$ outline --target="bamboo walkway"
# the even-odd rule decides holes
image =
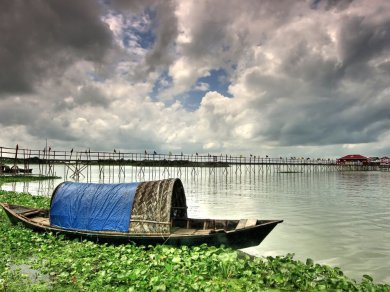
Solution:
[[[303,172],[379,170],[378,167],[356,164],[339,165],[332,159],[294,157],[286,158],[281,157],[277,158],[254,156],[235,156],[224,154],[219,155],[185,154],[166,154],[150,153],[146,151],[142,153],[122,152],[118,150],[109,151],[73,150],[55,150],[50,147],[40,150],[16,148],[0,147],[0,175],[7,171],[13,173],[28,173],[31,169],[31,164],[38,165],[38,172],[33,175],[55,176],[54,165],[64,165],[64,176],[78,180],[82,176],[87,175],[91,166],[99,166],[99,177],[104,177],[106,172],[116,166],[118,175],[125,176],[126,166],[137,166],[140,175],[145,174],[145,168],[162,168],[164,172],[180,174],[183,168],[191,170],[191,175],[199,175],[199,168],[208,168],[210,176],[218,168],[222,168],[225,173],[238,173],[247,172],[251,173],[276,172],[284,173]]]

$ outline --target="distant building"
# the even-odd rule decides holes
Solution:
[[[366,157],[359,154],[354,154],[350,155],[347,155],[336,160],[336,164],[357,165],[367,165],[369,161],[369,158]]]
[[[381,158],[380,159],[380,165],[383,166],[390,166],[390,158],[386,156]]]
[[[369,163],[370,165],[374,165],[379,166],[380,164],[380,158],[378,157],[369,157]]]

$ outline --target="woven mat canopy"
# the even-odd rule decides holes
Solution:
[[[165,234],[170,233],[171,220],[174,218],[187,218],[187,209],[185,193],[182,183],[180,179],[164,179],[164,180],[144,182],[140,183],[137,188],[133,204],[132,213],[130,221],[130,233],[152,233]]]

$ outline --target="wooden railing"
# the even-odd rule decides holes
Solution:
[[[30,163],[39,163],[43,161],[48,161],[59,164],[63,163],[78,162],[131,162],[154,161],[158,161],[203,163],[237,165],[245,165],[249,164],[256,165],[311,165],[336,165],[335,159],[292,157],[281,157],[277,158],[263,157],[254,155],[244,156],[238,156],[223,154],[218,155],[193,153],[195,154],[171,153],[164,154],[153,152],[124,152],[119,150],[107,151],[75,150],[55,150],[50,147],[40,150],[26,149],[17,147],[13,148],[0,146],[0,161],[12,161],[20,163],[27,161]]]

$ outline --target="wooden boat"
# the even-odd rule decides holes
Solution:
[[[260,220],[252,219],[230,220],[205,219],[187,218],[187,208],[183,189],[180,179],[169,179],[160,181],[140,183],[136,188],[129,227],[127,231],[109,230],[90,230],[57,226],[53,223],[56,219],[51,212],[56,212],[56,196],[61,194],[60,188],[64,189],[64,184],[59,185],[53,193],[51,205],[51,209],[38,209],[4,203],[0,203],[13,224],[21,223],[26,227],[39,232],[52,232],[62,234],[71,238],[77,238],[116,244],[131,243],[144,246],[162,244],[177,246],[185,245],[190,246],[205,244],[213,246],[225,246],[239,249],[259,245],[278,223],[284,222],[280,220]],[[84,195],[88,192],[82,184],[78,184],[76,188],[84,188]],[[73,182],[71,188],[61,192],[67,194],[69,190],[75,190]],[[162,201],[166,202],[158,208],[153,202],[157,203]],[[148,216],[139,216],[149,208]],[[96,229],[113,229],[109,228],[93,228]],[[69,197],[65,196],[65,200],[69,200]],[[168,214],[169,220],[164,218]],[[95,189],[97,184],[93,184]]]
[[[9,174],[9,173],[13,174],[26,173],[32,173],[32,169],[26,168],[19,168],[19,167],[15,165],[11,167],[10,167],[6,165],[0,164],[0,173],[5,173]]]

